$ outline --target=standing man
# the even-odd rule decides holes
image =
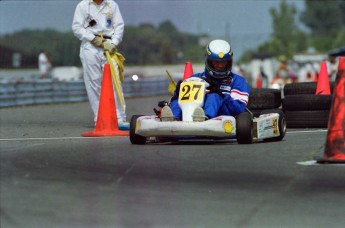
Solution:
[[[113,55],[116,51],[117,47],[122,40],[124,31],[124,23],[118,4],[112,0],[82,0],[77,6],[74,15],[72,26],[73,33],[81,41],[80,56],[83,67],[84,80],[90,104],[94,114],[94,120],[96,124],[97,119],[101,88],[104,66],[107,62],[105,51],[109,51],[109,55]],[[119,98],[114,89],[114,95],[116,103],[117,118],[119,124],[119,128],[128,128],[130,123],[126,122],[125,103],[124,104],[124,109],[121,107]],[[118,76],[119,74],[118,67],[115,61],[113,61]],[[122,92],[122,85],[120,85],[121,89]],[[105,47],[103,50],[103,43]]]
[[[40,79],[45,79],[47,76],[51,68],[51,63],[47,54],[46,50],[42,49],[39,54],[38,57],[38,66],[40,75]]]

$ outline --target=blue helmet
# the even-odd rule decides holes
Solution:
[[[223,79],[229,76],[230,76],[232,68],[233,62],[233,53],[229,43],[223,40],[213,40],[207,45],[206,50],[205,70],[207,74],[216,79]],[[224,70],[220,72],[215,70],[212,63],[213,60],[218,61],[227,61],[227,64]]]

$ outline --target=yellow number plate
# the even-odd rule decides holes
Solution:
[[[189,82],[183,82],[180,87],[179,98],[179,102],[184,102],[182,103],[191,102],[202,102],[204,97],[205,88],[205,84],[202,82],[198,82],[193,81]]]

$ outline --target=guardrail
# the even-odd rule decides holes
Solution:
[[[24,105],[44,104],[55,103],[80,102],[88,100],[83,79],[79,81],[68,81],[64,82],[60,81],[56,81],[49,79],[45,79],[41,80],[26,80],[18,81],[0,80],[0,108]],[[168,94],[168,85],[171,81],[168,79],[127,81],[123,84],[124,97],[147,96]]]

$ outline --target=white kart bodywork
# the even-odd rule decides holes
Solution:
[[[136,130],[136,134],[138,134],[146,137],[153,136],[206,136],[223,137],[232,136],[236,134],[236,121],[234,117],[230,116],[221,116],[202,122],[178,121],[161,122],[160,119],[154,116],[142,116],[137,119]]]
[[[144,137],[175,136],[197,136],[220,137],[227,137],[236,136],[236,119],[231,116],[221,116],[202,122],[191,122],[175,121],[161,122],[159,118],[155,116],[142,116],[137,119],[135,133]],[[275,113],[268,114],[265,114],[253,119],[253,139],[265,139],[279,136],[280,134],[278,123],[279,114]]]

